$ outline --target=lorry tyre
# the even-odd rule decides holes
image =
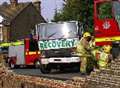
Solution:
[[[37,68],[40,68],[41,64],[39,60],[35,61],[34,65],[36,69]]]
[[[9,66],[12,70],[13,69],[15,68],[15,64],[11,61],[9,62]]]
[[[41,72],[45,74],[52,72],[51,71],[51,69],[49,65],[43,65],[43,63],[40,67]]]
[[[112,45],[112,53],[113,59],[119,58],[120,54],[120,41],[115,41],[117,42],[113,42]]]
[[[60,66],[59,70],[62,72],[65,72],[67,70],[63,67],[65,66]]]

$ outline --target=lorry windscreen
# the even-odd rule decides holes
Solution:
[[[67,38],[73,38],[77,37],[77,33],[78,31],[76,22],[65,22],[63,23],[51,23],[41,24],[37,27],[38,29],[39,36],[40,38],[38,39],[52,39]]]

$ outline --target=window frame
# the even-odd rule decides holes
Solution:
[[[103,2],[97,3],[96,8],[97,12],[96,10],[97,16],[97,18],[102,20],[107,19],[113,19],[114,17],[113,9],[113,5],[112,1],[107,1]],[[98,15],[100,15],[99,12],[100,14],[99,7],[102,3],[103,5],[105,3],[111,3],[112,8],[111,9],[111,16],[113,17],[106,17],[102,18]]]
[[[3,27],[0,23],[0,41],[3,41]]]

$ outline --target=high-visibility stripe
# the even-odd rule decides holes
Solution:
[[[40,51],[38,51],[38,54],[40,54]]]
[[[29,55],[38,54],[35,52],[29,52]]]
[[[11,43],[1,43],[0,46],[3,47],[7,47],[11,45]]]
[[[95,42],[99,42],[112,41],[120,41],[120,36],[115,36],[117,37],[109,37],[99,38],[95,38]]]
[[[40,54],[40,51],[37,52],[39,53],[35,52],[27,52],[24,54],[28,55],[31,55]]]
[[[15,46],[24,44],[24,41],[19,41],[17,42],[6,43],[2,43],[1,42],[0,47],[4,47]]]
[[[26,51],[25,55],[29,55],[28,51],[27,53]]]
[[[15,46],[24,44],[24,41],[20,41],[18,42],[13,42],[12,45],[16,45]]]

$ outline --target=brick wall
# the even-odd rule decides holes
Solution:
[[[101,71],[93,72],[92,73],[90,76],[91,77],[88,77],[87,81],[88,85],[87,83],[87,88],[96,88],[94,87],[101,88],[120,88],[120,59],[116,59],[115,61],[112,61],[111,65],[109,65],[111,66],[106,69]]]
[[[6,69],[7,68],[0,68],[0,88],[82,88],[80,87],[75,87],[74,85],[66,83],[65,81],[55,80],[49,79],[38,77],[34,77],[21,75],[17,75],[12,72],[11,71]]]

